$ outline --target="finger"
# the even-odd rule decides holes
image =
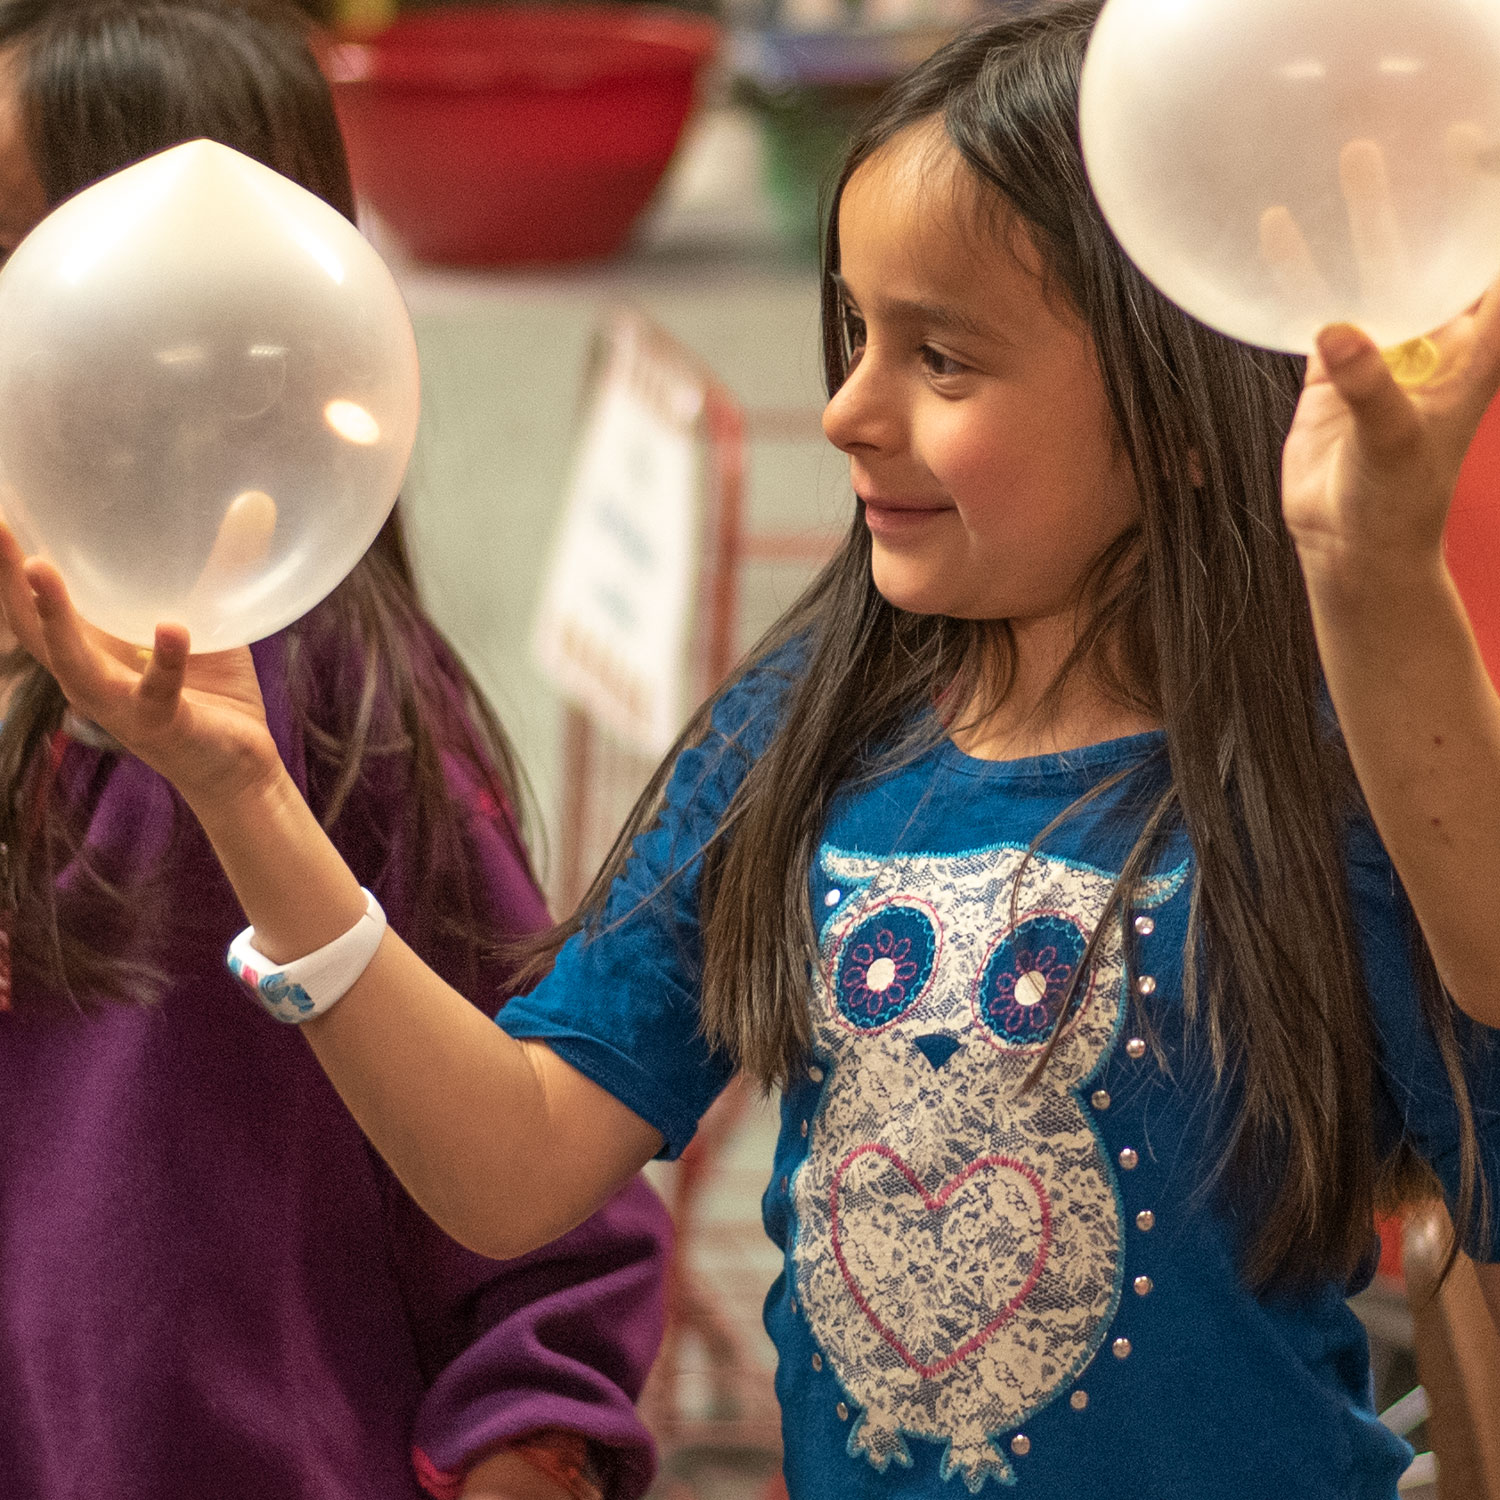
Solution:
[[[40,558],[31,558],[24,565],[24,577],[30,588],[40,628],[41,650],[39,654],[72,702],[84,709],[100,704],[122,688],[132,687],[137,677],[95,646],[85,636],[80,618],[72,606],[64,581],[55,566]]]
[[[149,716],[159,722],[169,719],[175,714],[185,678],[190,649],[189,634],[182,625],[164,623],[156,628],[154,646],[137,688],[137,696]]]
[[[1353,414],[1361,441],[1372,453],[1393,452],[1407,445],[1420,432],[1420,420],[1413,404],[1394,379],[1379,349],[1362,331],[1349,324],[1334,324],[1320,331],[1316,345],[1318,360],[1326,377]]]
[[[242,579],[250,570],[263,561],[270,549],[277,525],[278,509],[275,500],[264,491],[253,489],[242,492],[231,501],[222,519],[207,561],[193,588],[195,594],[212,593]]]
[[[1341,184],[1360,283],[1367,307],[1385,299],[1393,289],[1399,288],[1407,276],[1407,259],[1396,217],[1384,152],[1377,142],[1365,138],[1348,141],[1340,152],[1339,164]]]
[[[1500,150],[1492,142],[1487,131],[1475,121],[1458,121],[1449,125],[1444,135],[1442,157],[1445,180],[1451,191],[1464,194],[1472,192],[1479,178],[1494,174],[1500,167]]]
[[[1469,314],[1472,358],[1478,378],[1485,388],[1486,396],[1493,393],[1494,389],[1500,382],[1500,279],[1489,286]]]
[[[1315,317],[1317,308],[1328,305],[1329,290],[1297,221],[1285,205],[1274,205],[1261,212],[1258,229],[1259,254],[1272,279],[1280,297],[1304,317]]]
[[[1436,378],[1415,383],[1444,386],[1451,402],[1476,422],[1500,388],[1500,280],[1496,281],[1465,311],[1418,342],[1437,350],[1441,361]]]
[[[24,571],[25,553],[9,527],[0,522],[0,608],[10,629],[25,650],[38,660],[43,659],[43,643],[41,626],[32,589]]]

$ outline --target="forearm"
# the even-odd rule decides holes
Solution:
[[[1330,694],[1357,774],[1378,830],[1406,889],[1442,977],[1455,1001],[1474,1018],[1500,1026],[1500,700],[1487,676],[1459,597],[1440,554],[1418,564],[1347,558],[1303,560],[1316,632]]]
[[[255,930],[258,950],[280,964],[330,943],[358,921],[366,905],[358,883],[279,760],[230,801],[188,799]]]
[[[417,1203],[458,1241],[488,1256],[511,1257],[544,1243],[581,1221],[658,1149],[659,1139],[650,1127],[540,1044],[515,1042],[430,970],[390,931],[363,975],[332,1010],[302,1026],[303,1033],[353,1115]],[[356,923],[365,905],[357,882],[285,773],[243,792],[235,805],[195,808],[267,956],[283,963],[329,942]]]

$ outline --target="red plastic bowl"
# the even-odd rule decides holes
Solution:
[[[410,13],[373,38],[337,43],[325,55],[357,189],[418,258],[441,263],[490,265],[581,260],[605,257],[618,249],[666,169],[694,100],[696,75],[718,45],[715,24],[677,12],[638,7],[529,6],[441,9]]]

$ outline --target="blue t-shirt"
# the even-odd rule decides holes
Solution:
[[[1162,851],[1130,912],[1103,937],[1088,990],[1034,1090],[1021,1090],[1056,1017],[1058,1003],[1141,824],[1142,783],[1164,774],[1163,737],[1150,733],[1018,762],[977,761],[944,740],[918,761],[836,799],[813,867],[810,893],[821,958],[809,981],[814,1053],[783,1095],[781,1134],[763,1207],[766,1230],[785,1255],[764,1316],[778,1352],[787,1480],[792,1498],[952,1496],[1008,1487],[1033,1500],[1240,1500],[1255,1496],[1390,1500],[1411,1450],[1374,1419],[1366,1339],[1340,1284],[1255,1296],[1235,1271],[1243,1229],[1204,1183],[1216,1151],[1216,1102],[1203,1047],[1183,1048],[1180,999],[1193,859],[1182,837]],[[499,1017],[512,1035],[540,1038],[658,1129],[675,1155],[730,1073],[699,1034],[696,856],[773,726],[779,679],[763,673],[725,695],[705,744],[679,757],[660,824],[639,839],[598,937],[570,941],[549,978]],[[1375,1013],[1382,1119],[1408,1136],[1454,1191],[1459,1147],[1454,1100],[1412,984],[1404,899],[1378,840],[1366,830],[1351,842],[1350,888]],[[1500,1081],[1490,1032],[1478,1033],[1475,1100],[1489,1181],[1500,1186]],[[1059,813],[1108,775],[1141,768],[1065,821],[1024,864],[1028,844]]]

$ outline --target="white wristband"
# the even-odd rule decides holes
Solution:
[[[254,948],[254,927],[245,929],[231,942],[226,959],[229,970],[253,991],[265,1008],[280,1021],[295,1025],[327,1011],[356,983],[376,953],[387,925],[385,913],[372,893],[365,889],[366,911],[355,926],[326,945],[282,967],[275,964]]]

